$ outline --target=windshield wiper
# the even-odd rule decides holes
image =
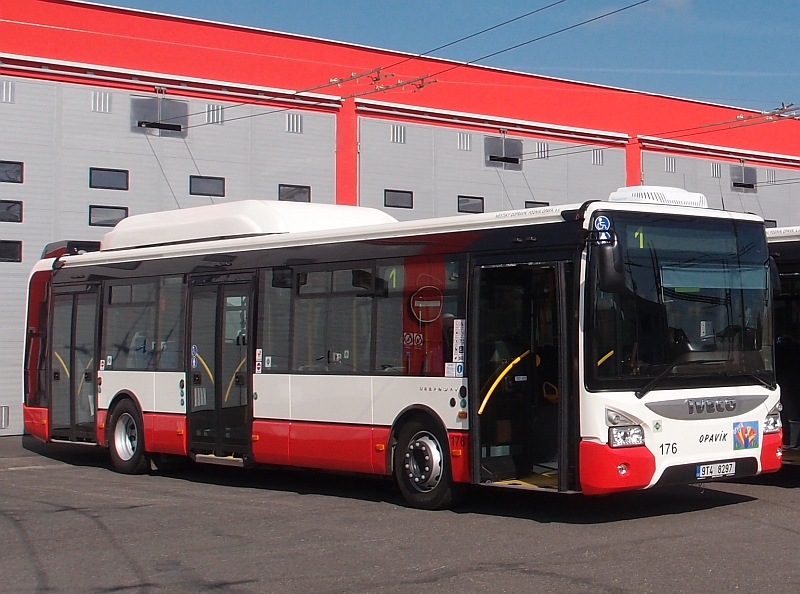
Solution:
[[[660,373],[651,380],[640,390],[635,392],[635,396],[640,399],[643,397],[659,384],[668,373],[678,365],[688,365],[714,363],[723,363],[729,361],[729,359],[692,359],[688,360],[676,360],[671,363]]]
[[[776,381],[770,381],[762,376],[755,372],[748,372],[728,372],[727,375],[729,377],[736,377],[743,376],[750,377],[756,380],[763,385],[772,391],[776,389],[778,385]]]

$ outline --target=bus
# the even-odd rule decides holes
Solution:
[[[410,506],[433,509],[451,506],[469,484],[596,494],[755,475],[780,468],[783,438],[773,353],[771,270],[763,220],[754,215],[709,209],[703,195],[670,188],[640,186],[619,189],[603,201],[398,223],[382,211],[356,207],[255,200],[133,216],[123,220],[97,244],[66,241],[48,246],[30,275],[24,379],[24,430],[46,441],[89,444],[109,449],[112,468],[124,473],[143,473],[167,455],[187,456],[198,463],[238,466],[262,464],[392,476]]]
[[[784,435],[784,463],[800,463],[800,369],[798,365],[800,361],[800,227],[767,228],[767,237],[771,255],[776,264],[779,277],[779,288],[775,291],[774,306],[775,363],[777,378],[781,388],[782,423],[785,428]]]

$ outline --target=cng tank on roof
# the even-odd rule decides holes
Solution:
[[[620,188],[610,194],[608,200],[612,202],[649,203],[678,206],[685,206],[699,208],[708,208],[706,197],[700,193],[690,192],[680,188],[657,186],[632,186]]]
[[[135,215],[121,220],[101,241],[101,250],[111,250],[258,235],[291,233],[384,224],[397,222],[392,216],[377,209],[352,206],[253,200],[252,200]]]

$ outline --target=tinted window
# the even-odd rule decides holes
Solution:
[[[280,184],[278,190],[278,199],[282,201],[311,202],[311,186],[305,186]]]
[[[100,189],[125,190],[129,190],[129,172],[125,170],[94,168],[90,168],[89,173],[89,187]]]
[[[385,189],[384,192],[384,206],[387,207],[413,209],[413,192],[410,191],[394,190]]]
[[[22,262],[22,241],[0,241],[0,262]]]
[[[22,201],[16,201],[0,200],[0,222],[9,222],[22,223]]]
[[[458,212],[467,213],[484,213],[484,197],[458,196]]]
[[[5,161],[0,161],[0,182],[11,183],[23,183],[23,163],[19,162]]]
[[[127,217],[129,212],[127,207],[115,207],[111,206],[89,205],[89,225],[94,226],[113,227],[121,220]]]
[[[221,197],[225,197],[225,177],[194,176],[190,176],[189,181],[189,194],[206,196]]]

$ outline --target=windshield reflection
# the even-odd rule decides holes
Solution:
[[[768,285],[768,258],[763,228],[755,223],[620,213],[608,214],[621,247],[626,290],[617,294],[600,291],[595,268],[590,266],[589,305],[587,331],[587,384],[590,389],[654,389],[653,378],[660,387],[774,383]]]

